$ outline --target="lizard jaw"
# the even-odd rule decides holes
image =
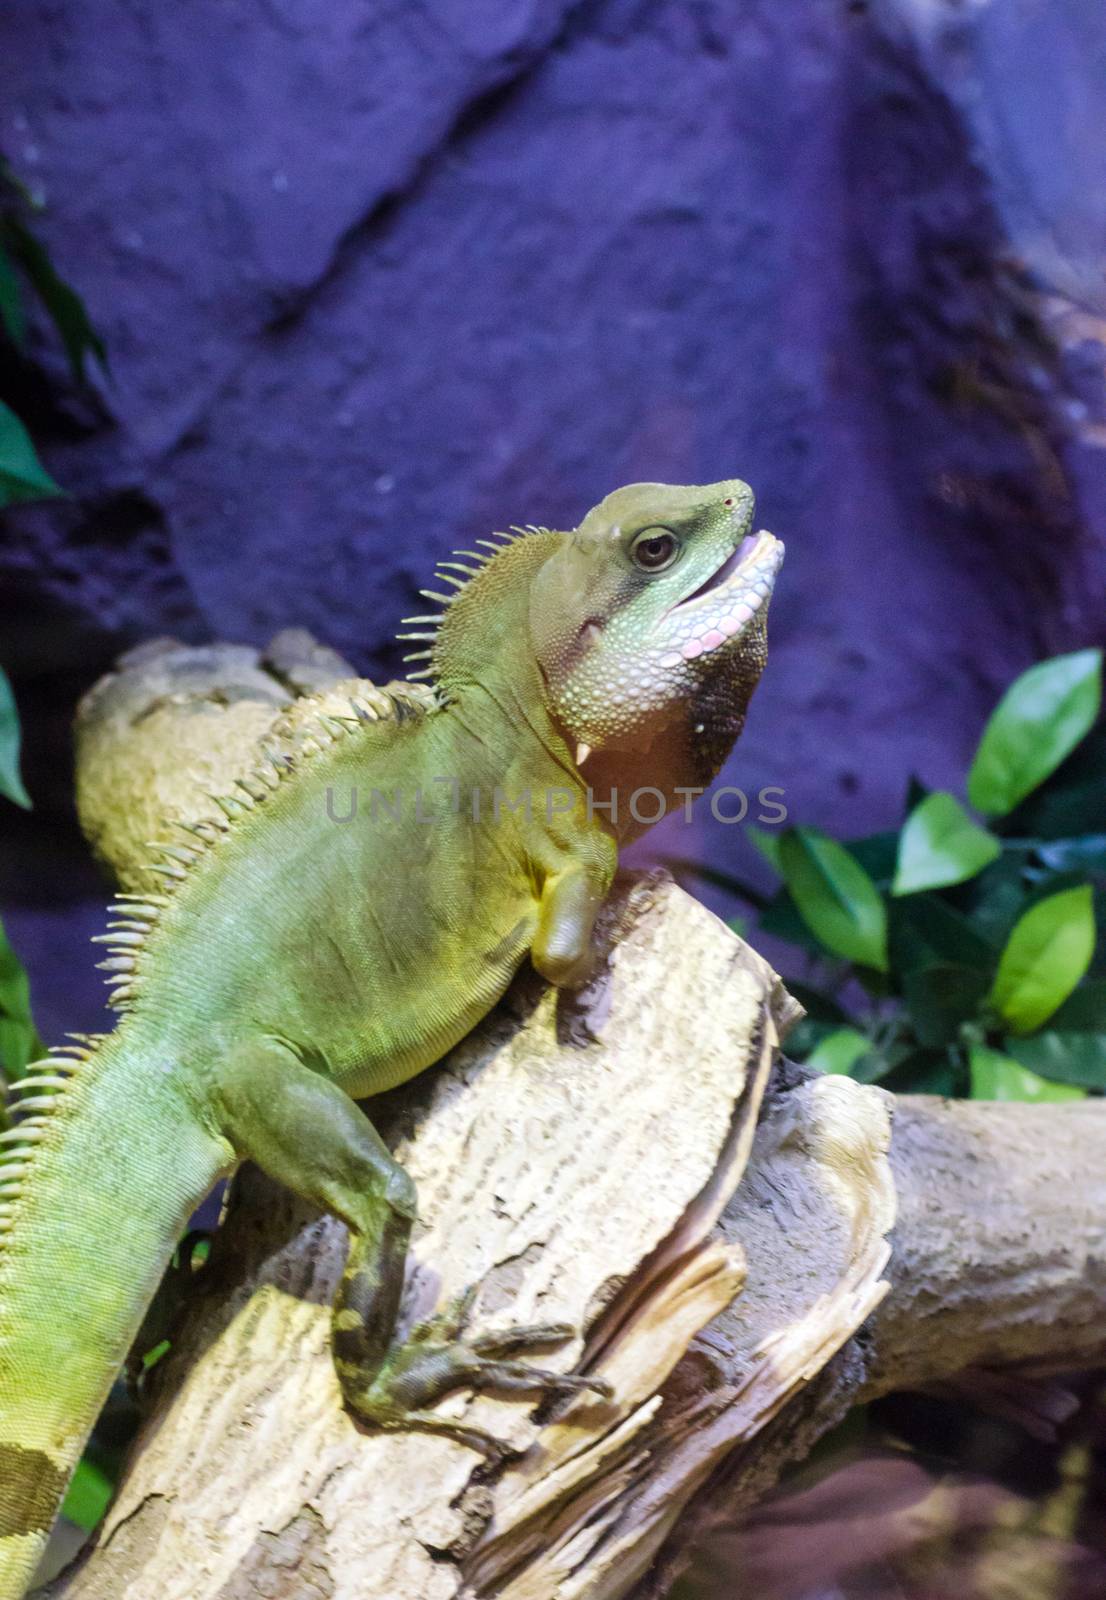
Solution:
[[[723,646],[742,632],[769,599],[784,553],[783,543],[765,529],[746,537],[702,587],[672,607],[664,619],[664,644],[667,648],[659,663],[662,668],[673,668]]]
[[[573,732],[586,761],[597,750],[647,752],[658,733],[681,717],[693,686],[717,672],[725,673],[727,660],[740,657],[750,632],[764,627],[764,615],[784,553],[784,544],[766,530],[741,541],[703,587],[668,609],[647,648],[624,656],[616,685],[605,687],[606,713],[604,720],[579,718]]]

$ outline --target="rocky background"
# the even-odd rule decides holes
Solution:
[[[729,778],[747,790],[783,785],[791,817],[848,835],[897,818],[909,774],[955,783],[996,694],[1028,662],[1106,633],[1106,399],[1103,388],[1106,233],[1106,14],[1087,0],[475,0],[193,0],[182,6],[107,0],[17,0],[0,11],[0,149],[46,205],[40,233],[81,292],[110,352],[110,378],[90,397],[72,390],[46,344],[31,372],[2,371],[68,499],[8,516],[0,549],[0,660],[13,677],[27,729],[31,817],[3,808],[0,907],[31,972],[43,1032],[98,1025],[105,1013],[85,936],[101,924],[103,892],[73,822],[67,729],[75,701],[122,648],[156,634],[262,643],[281,626],[304,624],[374,677],[400,668],[392,631],[437,557],[493,527],[526,520],[568,526],[611,487],[636,477],[698,482],[740,473],[758,489],[760,519],[789,545],[771,622],[773,658]],[[758,858],[738,830],[706,823],[658,842],[755,877]]]

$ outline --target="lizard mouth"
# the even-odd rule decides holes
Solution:
[[[747,534],[730,554],[700,586],[677,603],[677,608],[690,604],[705,594],[711,592],[725,584],[753,553],[759,542],[761,534]]]
[[[765,529],[753,534],[747,534],[731,553],[699,587],[676,604],[672,611],[680,611],[695,605],[708,595],[719,595],[722,590],[736,592],[741,589],[754,587],[762,576],[770,582],[778,568],[783,549],[781,542]]]
[[[784,544],[765,529],[745,536],[731,553],[699,587],[672,607],[665,619],[668,651],[660,663],[666,667],[689,661],[723,645],[740,633],[767,602],[784,555]]]

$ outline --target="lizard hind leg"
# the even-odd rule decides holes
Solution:
[[[509,1357],[570,1338],[574,1330],[561,1324],[511,1328],[465,1340],[464,1331],[472,1295],[415,1328],[406,1341],[396,1340],[396,1324],[403,1290],[406,1256],[417,1207],[414,1182],[389,1152],[366,1115],[333,1080],[307,1066],[288,1044],[260,1035],[231,1048],[214,1071],[223,1132],[240,1156],[253,1160],[272,1177],[345,1222],[350,1232],[349,1256],[333,1309],[332,1350],[344,1398],[352,1412],[371,1427],[438,1433],[494,1458],[502,1454],[503,1446],[487,1434],[430,1410],[446,1394],[461,1388],[510,1390],[559,1395],[591,1388],[605,1395],[607,1387],[598,1380],[544,1371]]]
[[[441,1312],[413,1328],[406,1342],[394,1344],[376,1377],[359,1393],[348,1397],[352,1408],[371,1424],[391,1430],[414,1429],[444,1434],[496,1461],[504,1454],[504,1446],[488,1433],[445,1418],[427,1408],[450,1392],[464,1388],[480,1391],[527,1392],[558,1398],[590,1389],[603,1398],[610,1398],[611,1387],[603,1380],[579,1374],[552,1372],[510,1357],[566,1341],[576,1331],[568,1324],[517,1325],[464,1339],[464,1333],[475,1292],[471,1290]]]

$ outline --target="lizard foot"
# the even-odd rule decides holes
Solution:
[[[521,1325],[462,1339],[474,1295],[471,1290],[445,1311],[414,1327],[405,1343],[394,1345],[369,1383],[359,1382],[356,1374],[342,1375],[346,1400],[355,1414],[370,1425],[391,1431],[413,1430],[446,1436],[496,1461],[507,1453],[505,1445],[490,1434],[428,1409],[449,1393],[464,1387],[478,1391],[523,1392],[559,1397],[591,1390],[603,1398],[611,1398],[611,1386],[604,1380],[581,1375],[554,1372],[508,1358],[525,1351],[564,1342],[576,1332],[567,1324]]]

